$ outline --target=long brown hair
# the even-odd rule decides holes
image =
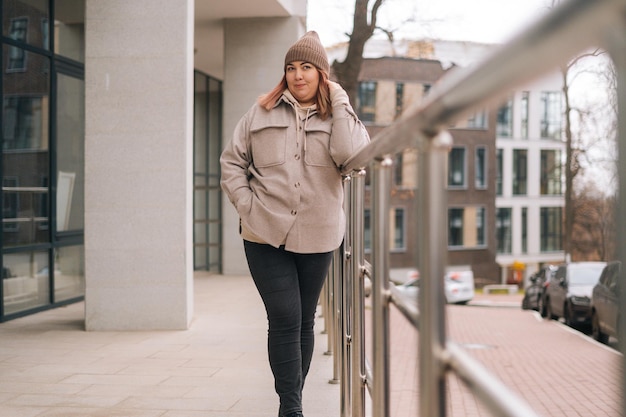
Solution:
[[[318,90],[316,94],[316,105],[319,116],[323,121],[332,115],[332,111],[329,88],[327,84],[329,77],[328,73],[316,67],[319,74],[319,81]],[[283,93],[288,87],[285,74],[280,81],[272,90],[258,98],[258,103],[268,111],[272,109]]]

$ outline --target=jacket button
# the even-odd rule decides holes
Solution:
[[[300,160],[300,156],[301,155],[297,154],[294,156],[296,160]]]
[[[297,211],[296,210],[292,210],[291,213],[292,215],[296,215],[297,213]]]
[[[298,182],[297,182],[293,185],[297,188],[300,187],[300,183]]]

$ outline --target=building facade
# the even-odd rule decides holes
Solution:
[[[219,153],[237,121],[261,93],[272,88],[281,78],[285,50],[305,32],[306,0],[274,0],[215,2],[184,0],[113,0],[21,0],[1,2],[2,56],[0,63],[0,89],[2,96],[2,232],[1,236],[3,283],[0,289],[0,322],[72,302],[85,300],[85,328],[91,330],[187,329],[193,317],[193,268],[234,274],[247,272],[235,212],[222,201],[219,189]]]
[[[565,146],[562,136],[562,111],[559,73],[534,82],[512,94],[502,106],[492,109],[480,109],[448,130],[455,140],[448,157],[447,197],[448,201],[448,265],[452,268],[472,268],[478,285],[489,283],[512,283],[524,285],[527,278],[544,264],[562,262],[564,258],[561,241],[564,186],[563,165]],[[452,64],[463,55],[463,51],[471,51],[475,61],[491,49],[486,45],[471,47],[465,43],[457,48],[450,42],[401,42],[394,52],[403,49],[409,54],[431,57],[427,59],[389,57],[365,59],[360,77],[360,87],[357,108],[372,137],[398,117],[402,109],[420,102],[434,83],[446,73],[441,62]],[[392,267],[399,268],[415,265],[419,227],[415,220],[415,197],[418,192],[415,164],[420,158],[414,152],[406,151],[396,157],[396,171],[391,199],[392,239],[390,260]],[[366,48],[365,55],[374,56],[377,48]],[[444,46],[440,53],[442,61],[435,60],[440,43]],[[340,50],[334,48],[331,53],[341,58]],[[464,55],[462,62],[471,63],[471,59]],[[379,51],[385,51],[386,43],[382,42]]]
[[[456,269],[472,269],[478,281],[497,282],[499,273],[495,260],[495,234],[489,225],[495,222],[495,165],[488,162],[496,157],[495,139],[495,116],[484,109],[448,128],[454,140],[448,159],[447,197],[448,201],[448,267]],[[418,59],[394,57],[364,59],[359,79],[359,91],[357,107],[360,117],[373,138],[382,129],[388,126],[407,109],[422,102],[432,87],[446,72],[440,62],[432,59]],[[419,179],[416,173],[420,153],[413,149],[396,154],[390,215],[391,223],[390,261],[392,268],[415,267],[417,257],[417,238],[420,232],[420,226],[417,221],[417,199],[419,195]],[[369,210],[365,209],[365,224],[368,229]],[[365,198],[369,203],[369,192]]]
[[[495,162],[497,166],[496,181],[496,206],[497,262],[502,268],[501,281],[512,283],[526,283],[529,276],[546,264],[557,264],[565,261],[562,238],[565,185],[564,178],[565,143],[563,139],[563,116],[562,79],[560,73],[556,73],[523,87],[510,95],[506,103],[499,109],[496,136],[497,151]]]

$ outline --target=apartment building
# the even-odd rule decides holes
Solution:
[[[232,0],[227,2],[192,0],[3,0],[0,13],[2,52],[0,60],[0,89],[3,106],[1,118],[2,230],[0,237],[2,281],[0,288],[0,322],[79,301],[85,300],[85,328],[91,330],[186,329],[193,318],[193,269],[230,273],[247,273],[236,213],[220,198],[218,157],[235,124],[259,95],[275,86],[282,76],[284,53],[306,30],[306,0]]]
[[[560,74],[556,73],[514,91],[505,104],[499,109],[496,136],[497,153],[495,161],[497,166],[496,181],[496,206],[497,262],[503,267],[501,281],[517,283],[524,281],[535,271],[545,264],[560,263],[565,260],[562,241],[563,231],[565,143],[563,139],[563,103]]]
[[[495,116],[489,117],[489,113],[482,110],[448,128],[455,141],[448,158],[448,231],[441,231],[448,234],[448,266],[456,268],[471,268],[479,282],[498,282],[498,270],[495,260],[495,234],[489,234],[489,224],[495,222],[495,164],[488,164],[489,160],[495,159]],[[438,80],[447,73],[440,62],[435,60],[392,57],[365,59],[360,76],[357,110],[373,138],[382,129],[392,123],[406,109],[419,104]],[[419,180],[417,176],[418,151],[407,150],[395,156],[394,185],[391,197],[391,246],[390,260],[392,268],[415,267],[420,226],[417,221],[416,203],[419,195]],[[368,228],[369,213],[367,209],[365,223]],[[366,192],[366,201],[370,196]]]
[[[562,138],[562,99],[558,74],[553,74],[512,93],[509,99],[499,108],[478,110],[466,119],[448,128],[455,141],[448,158],[448,263],[450,267],[467,267],[473,270],[479,284],[492,283],[512,283],[523,285],[526,278],[544,264],[563,261],[561,237],[564,185],[562,168],[565,148]],[[479,59],[491,50],[488,45],[454,47],[451,42],[432,43],[421,41],[414,44],[401,43],[405,51],[428,59],[388,57],[365,59],[360,77],[360,87],[357,107],[372,136],[389,124],[407,107],[420,102],[439,78],[447,73],[441,62],[453,63],[462,56],[465,63],[472,63],[467,51]],[[393,268],[415,265],[416,242],[419,226],[415,221],[415,199],[418,183],[414,164],[420,159],[414,152],[406,151],[396,157],[396,164],[391,218],[393,227],[390,259]],[[442,61],[435,60],[439,43],[445,46],[441,51]],[[374,56],[376,48],[366,48],[366,55]],[[380,41],[382,51],[386,43]]]

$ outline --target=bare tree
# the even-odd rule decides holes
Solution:
[[[578,261],[608,261],[614,258],[616,250],[615,222],[616,204],[616,196],[607,196],[600,192],[592,185],[587,185],[576,192],[573,202],[575,219],[574,218],[571,245],[572,258]]]
[[[581,158],[583,158],[586,152],[579,140],[575,142],[572,129],[572,121],[573,113],[578,110],[572,106],[570,91],[570,87],[577,75],[572,73],[572,68],[586,58],[601,55],[602,51],[596,50],[591,52],[582,54],[576,57],[566,64],[561,67],[561,71],[563,83],[562,88],[565,106],[564,113],[565,125],[564,130],[566,145],[565,179],[566,181],[565,197],[564,230],[564,250],[566,254],[571,254],[571,242],[574,224],[574,206],[573,202],[574,190],[574,180],[581,172]]]
[[[577,255],[586,252],[581,250],[580,235],[576,235],[576,228],[583,229],[587,228],[590,217],[582,213],[577,213],[577,210],[588,210],[588,204],[579,204],[575,201],[576,195],[576,180],[583,172],[585,165],[589,165],[589,151],[601,141],[605,140],[606,136],[591,132],[598,126],[591,127],[596,116],[597,109],[577,107],[572,103],[571,88],[574,82],[585,71],[575,70],[577,66],[587,59],[594,59],[604,55],[604,51],[597,49],[576,56],[560,68],[563,82],[562,89],[564,101],[564,131],[566,146],[565,177],[565,197],[563,241],[564,252],[575,260]],[[573,117],[577,117],[579,129],[577,136],[573,130]],[[561,0],[552,0],[552,8],[559,4]],[[576,225],[577,220],[584,223],[580,225]],[[595,217],[598,222],[604,219]],[[606,78],[610,78],[610,74],[605,74]]]
[[[333,72],[338,81],[346,91],[350,99],[351,103],[355,104],[358,90],[358,77],[361,69],[365,44],[372,36],[376,28],[377,14],[385,0],[355,0],[353,24],[352,32],[349,36],[350,40],[346,57],[343,62],[334,61],[332,65]],[[372,5],[370,10],[370,2]]]

